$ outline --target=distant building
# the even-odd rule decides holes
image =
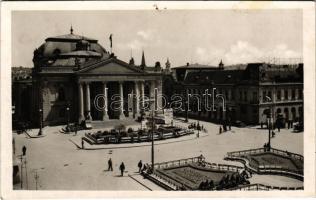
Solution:
[[[303,120],[303,64],[279,65],[264,63],[251,63],[244,65],[224,66],[222,60],[218,66],[210,66],[194,64],[172,68],[172,73],[165,75],[163,86],[164,94],[168,96],[169,102],[171,95],[178,94],[185,96],[188,94],[198,94],[203,95],[207,88],[210,95],[214,89],[214,95],[224,96],[225,102],[224,107],[221,98],[214,98],[214,110],[208,112],[205,108],[205,101],[201,100],[199,105],[195,97],[190,98],[188,115],[192,118],[197,118],[220,123],[227,121],[233,123],[237,121],[241,121],[247,124],[253,124],[266,123],[271,109],[274,121],[279,120],[284,123],[290,121],[296,121]],[[185,116],[186,111],[180,111],[175,114]],[[184,106],[188,100],[184,100]],[[198,105],[201,107],[199,112]],[[210,101],[213,102],[211,97]]]
[[[45,125],[66,124],[69,112],[70,122],[80,122],[87,119],[93,120],[123,119],[126,117],[137,117],[145,105],[137,98],[128,99],[128,94],[136,94],[142,97],[145,95],[149,97],[154,97],[154,87],[158,88],[158,92],[162,92],[162,76],[161,69],[146,66],[144,53],[143,51],[141,66],[136,66],[133,58],[127,63],[119,59],[112,53],[111,54],[94,39],[74,34],[72,27],[69,34],[47,38],[39,48],[35,49],[33,58],[34,66],[31,77],[23,87],[30,87],[25,94],[18,89],[14,89],[13,94],[13,103],[15,107],[17,118],[23,120],[32,121],[34,125],[39,123],[41,117]],[[114,109],[113,105],[114,101],[119,101],[122,96],[124,100],[120,110]],[[157,107],[162,101],[158,99],[151,105]],[[13,79],[13,83],[14,87],[23,82]],[[96,98],[103,94],[105,98]],[[110,97],[114,95],[118,97],[114,99]],[[99,107],[95,107],[97,103]]]

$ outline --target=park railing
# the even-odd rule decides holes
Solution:
[[[236,190],[247,191],[256,190],[254,191],[263,190],[267,190],[265,191],[274,190],[302,190],[305,188],[303,187],[280,187],[267,185],[261,184],[251,184],[247,185],[242,185],[234,188],[230,188],[226,190]]]
[[[163,169],[168,168],[177,167],[185,165],[192,163],[195,163],[200,161],[204,161],[204,156],[203,158],[199,157],[191,157],[193,158],[182,159],[171,161],[164,162],[160,163],[156,163],[154,166],[155,169]]]
[[[304,162],[304,157],[301,155],[273,148],[270,148],[270,151],[266,151],[268,150],[264,148],[260,148],[256,149],[253,149],[241,151],[229,152],[228,151],[227,156],[229,159],[240,160],[245,164],[245,166],[251,169],[257,173],[261,173],[280,174],[280,175],[284,174],[303,180],[303,173],[304,175],[303,167],[297,162]],[[285,158],[289,158],[296,167],[298,170],[283,166],[270,164],[261,164],[254,158],[249,155],[256,155],[261,154],[266,152],[270,152]]]
[[[160,163],[157,163],[154,165],[155,169],[161,169],[172,168],[189,165],[190,164],[197,164],[197,166],[202,167],[205,169],[217,170],[222,171],[239,172],[243,170],[244,169],[243,167],[225,164],[221,164],[213,163],[206,162],[204,157],[198,156],[199,157],[194,157],[185,159],[181,159],[177,160],[164,162]]]
[[[259,148],[255,149],[252,149],[239,151],[229,152],[227,153],[228,157],[237,157],[246,155],[261,154],[259,153],[271,152],[282,156],[289,157],[300,160],[300,161],[304,161],[304,157],[301,155],[293,153],[286,151],[273,148],[270,148],[270,151],[264,148]]]
[[[213,163],[203,162],[204,168],[213,170],[224,171],[235,172],[239,172],[241,171],[245,169],[242,167],[231,165],[223,164],[219,164]]]

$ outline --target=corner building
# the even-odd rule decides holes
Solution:
[[[222,101],[214,101],[214,110],[210,111],[206,110],[202,99],[200,109],[198,110],[198,103],[193,100],[189,102],[190,110],[188,113],[188,117],[220,123],[225,121],[229,121],[233,123],[239,121],[249,124],[258,124],[267,122],[267,116],[271,114],[274,123],[278,120],[284,125],[289,122],[299,121],[303,121],[303,63],[289,64],[253,63],[230,66],[224,66],[221,60],[219,66],[209,66],[197,64],[189,64],[173,68],[171,73],[165,75],[164,80],[164,93],[169,96],[173,94],[180,94],[184,96],[187,94],[197,94],[202,96],[207,88],[210,94],[215,87],[215,95],[222,95],[225,100],[225,107],[226,111],[224,111]],[[177,115],[185,116],[186,112],[178,111]],[[172,93],[167,91],[175,91]]]

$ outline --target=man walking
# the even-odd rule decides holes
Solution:
[[[121,175],[122,177],[125,170],[125,166],[123,162],[122,162],[120,166]]]
[[[23,146],[22,151],[22,155],[25,156],[26,154],[26,148],[27,147]]]
[[[76,123],[75,122],[74,129],[75,135],[74,133],[75,137],[77,134],[78,124]]]
[[[84,142],[83,137],[81,143],[82,149],[84,149]]]
[[[111,157],[108,161],[108,171],[113,171],[112,162]]]
[[[138,164],[139,172],[140,173],[143,165],[142,162],[142,160],[140,160]]]

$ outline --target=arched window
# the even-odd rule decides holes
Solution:
[[[65,101],[65,95],[64,88],[60,87],[58,90],[58,101]]]

